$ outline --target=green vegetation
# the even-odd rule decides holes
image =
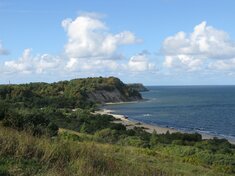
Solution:
[[[143,84],[139,83],[135,83],[131,84],[127,84],[128,86],[129,87],[133,89],[139,91],[137,92],[141,92],[148,91],[148,90]]]
[[[102,115],[94,113],[99,101],[95,101],[89,97],[89,93],[104,90],[108,91],[119,90],[123,96],[130,97],[138,95],[136,91],[122,83],[119,79],[111,77],[112,78],[91,78],[60,82],[51,84],[41,83],[34,83],[22,85],[11,85],[0,86],[0,175],[93,175],[208,175],[235,175],[235,146],[231,144],[225,139],[217,139],[203,140],[200,134],[191,134],[175,133],[157,134],[155,131],[151,134],[138,127],[132,129],[128,129],[123,125],[114,121],[114,117],[109,115]]]
[[[139,92],[129,87],[117,78],[113,77],[105,78],[100,77],[96,78],[76,79],[69,81],[63,81],[55,83],[47,84],[49,83],[35,83],[16,85],[0,85],[0,100],[3,100],[8,103],[13,107],[36,107],[40,108],[44,107],[65,108],[89,108],[94,107],[95,103],[103,103],[102,97],[106,96],[100,90],[111,93],[115,91],[120,93],[116,95],[123,101],[136,100],[140,100],[141,96]],[[112,97],[107,97],[107,99],[114,102],[120,99],[112,99]],[[97,97],[91,96],[91,94],[97,95]]]
[[[160,143],[151,148],[147,148],[106,144],[93,141],[98,140],[100,136],[92,135],[65,130],[61,131],[57,138],[42,137],[38,138],[31,135],[26,132],[20,132],[7,128],[0,127],[0,175],[55,175],[59,176],[74,175],[121,175],[125,176],[138,175],[205,175],[217,176],[228,175],[234,175],[234,154],[223,154],[220,152],[211,152],[209,148],[208,150],[201,149],[197,146],[189,146],[169,144],[165,145]]]

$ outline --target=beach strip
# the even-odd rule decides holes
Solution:
[[[127,129],[132,129],[135,127],[140,127],[144,129],[146,131],[150,133],[151,133],[155,130],[157,134],[165,134],[168,130],[170,134],[171,133],[179,132],[184,133],[190,133],[184,131],[172,128],[158,126],[156,125],[147,124],[145,123],[132,120],[128,119],[126,116],[119,114],[115,114],[114,111],[106,109],[101,109],[97,111],[94,113],[99,114],[103,114],[112,115],[116,120],[115,119],[114,123],[121,123],[127,127]],[[202,135],[202,139],[212,139],[217,136],[200,133]],[[235,142],[230,140],[228,141],[234,144]]]

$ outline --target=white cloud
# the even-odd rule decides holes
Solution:
[[[116,71],[119,66],[119,64],[114,60],[108,60],[98,59],[94,60],[88,59],[82,59],[78,60],[75,58],[70,58],[65,67],[66,71],[71,72],[84,72],[82,71],[89,72],[95,72],[99,73],[109,71]]]
[[[21,57],[17,60],[4,61],[4,65],[7,73],[22,73],[26,74],[33,73],[42,73],[47,72],[50,70],[56,69],[60,65],[60,61],[59,57],[55,57],[48,54],[46,54],[34,56],[31,55],[31,49],[25,49]]]
[[[66,70],[69,71],[73,71],[77,69],[78,65],[78,60],[75,58],[70,58],[65,67]]]
[[[63,57],[44,54],[33,55],[30,49],[25,49],[21,57],[17,59],[5,61],[3,65],[4,69],[1,73],[16,74],[43,74],[54,73],[50,75],[55,75],[59,73],[64,73],[61,75],[103,75],[103,76],[112,74],[117,75],[122,74],[127,75],[130,73],[137,74],[150,71],[152,72],[156,70],[156,65],[150,62],[150,54],[146,52],[139,53],[130,58],[129,60],[119,52],[118,48],[123,45],[138,43],[139,39],[130,31],[124,31],[116,34],[110,33],[106,24],[102,21],[102,17],[92,13],[87,14],[83,14],[74,19],[66,19],[62,21],[62,25],[65,30],[68,37],[67,43],[65,44]]]
[[[81,66],[81,70],[86,71],[93,71],[100,72],[113,71],[117,70],[117,69],[119,65],[116,61],[110,60],[97,60],[90,63],[88,62],[83,62]]]
[[[1,42],[0,43],[0,55],[4,55],[8,54],[8,50],[6,50],[3,46]]]
[[[235,70],[235,58],[232,59],[224,60],[219,60],[209,64],[209,68],[212,69],[224,71],[222,70]]]
[[[125,57],[121,54],[118,51],[119,46],[124,45],[134,44],[139,42],[139,40],[133,33],[129,31],[125,31],[115,34],[110,33],[105,23],[101,20],[103,16],[93,13],[83,13],[75,19],[66,19],[62,21],[62,25],[66,32],[68,37],[68,41],[65,46],[65,53],[68,59],[65,69],[66,71],[79,72],[86,72],[90,71],[95,72],[111,72],[119,70],[120,71],[124,71],[124,67],[128,67],[127,64],[120,64],[119,61],[124,59]]]
[[[227,33],[221,30],[219,30],[211,26],[207,26],[205,21],[194,27],[194,31],[188,35],[184,32],[180,32],[172,36],[166,38],[163,43],[162,50],[165,56],[164,65],[169,68],[181,67],[191,71],[200,69],[206,61],[211,62],[215,62],[215,60],[229,60],[235,58],[235,43],[232,41]]]
[[[201,59],[197,59],[192,56],[188,55],[178,55],[176,56],[165,56],[164,66],[168,67],[169,68],[181,69],[183,68],[188,71],[193,71],[200,70],[202,65],[203,65],[203,61]]]
[[[150,54],[142,52],[131,57],[127,63],[125,60],[121,60],[123,62],[120,62],[120,60],[103,59],[81,59],[77,60],[76,58],[72,58],[68,61],[66,67],[65,65],[65,69],[69,72],[82,72],[107,73],[124,73],[126,74],[131,73],[135,73],[135,74],[152,71],[156,71],[156,66],[155,64],[150,62],[149,60]]]
[[[67,32],[68,40],[67,44],[65,46],[65,52],[69,58],[75,58],[80,59],[84,58],[93,59],[114,59],[117,55],[117,49],[120,45],[124,45],[131,44],[138,42],[138,40],[134,34],[129,31],[124,31],[117,34],[113,34],[108,32],[108,27],[99,19],[93,16],[81,15],[74,20],[70,19],[66,19],[62,21],[62,25],[66,32]]]
[[[149,58],[149,54],[147,53],[140,53],[136,55],[131,57],[127,65],[128,70],[129,70],[133,72],[137,72],[152,71],[156,69],[156,68],[155,64],[154,64],[150,62],[149,61],[148,56]]]

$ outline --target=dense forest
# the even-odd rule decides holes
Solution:
[[[129,129],[121,123],[117,123],[113,116],[109,115],[103,115],[94,113],[97,108],[108,100],[115,102],[119,100],[123,101],[138,100],[142,99],[141,94],[134,88],[125,84],[117,78],[113,77],[105,78],[100,77],[96,78],[77,79],[69,81],[63,81],[55,83],[35,83],[16,85],[0,85],[0,175],[95,175],[235,175],[235,146],[224,139],[215,139],[203,140],[200,134],[168,133],[164,134],[150,133],[146,132],[143,128],[137,127]],[[120,96],[117,99],[112,96]]]

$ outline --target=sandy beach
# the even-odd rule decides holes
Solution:
[[[121,123],[127,127],[127,129],[131,129],[135,127],[140,127],[144,129],[146,129],[144,130],[151,133],[155,130],[158,134],[163,134],[169,131],[169,133],[180,132],[185,133],[185,131],[181,131],[176,129],[164,127],[159,127],[161,126],[147,124],[142,122],[138,122],[133,120],[131,120],[127,118],[123,115],[119,114],[115,114],[112,110],[105,109],[101,109],[101,110],[95,112],[95,113],[102,114],[106,114],[111,115],[116,119],[118,120],[114,121],[116,123]],[[202,135],[202,139],[211,139],[216,136],[204,134],[199,133]],[[231,141],[229,142],[233,143],[235,142]]]

